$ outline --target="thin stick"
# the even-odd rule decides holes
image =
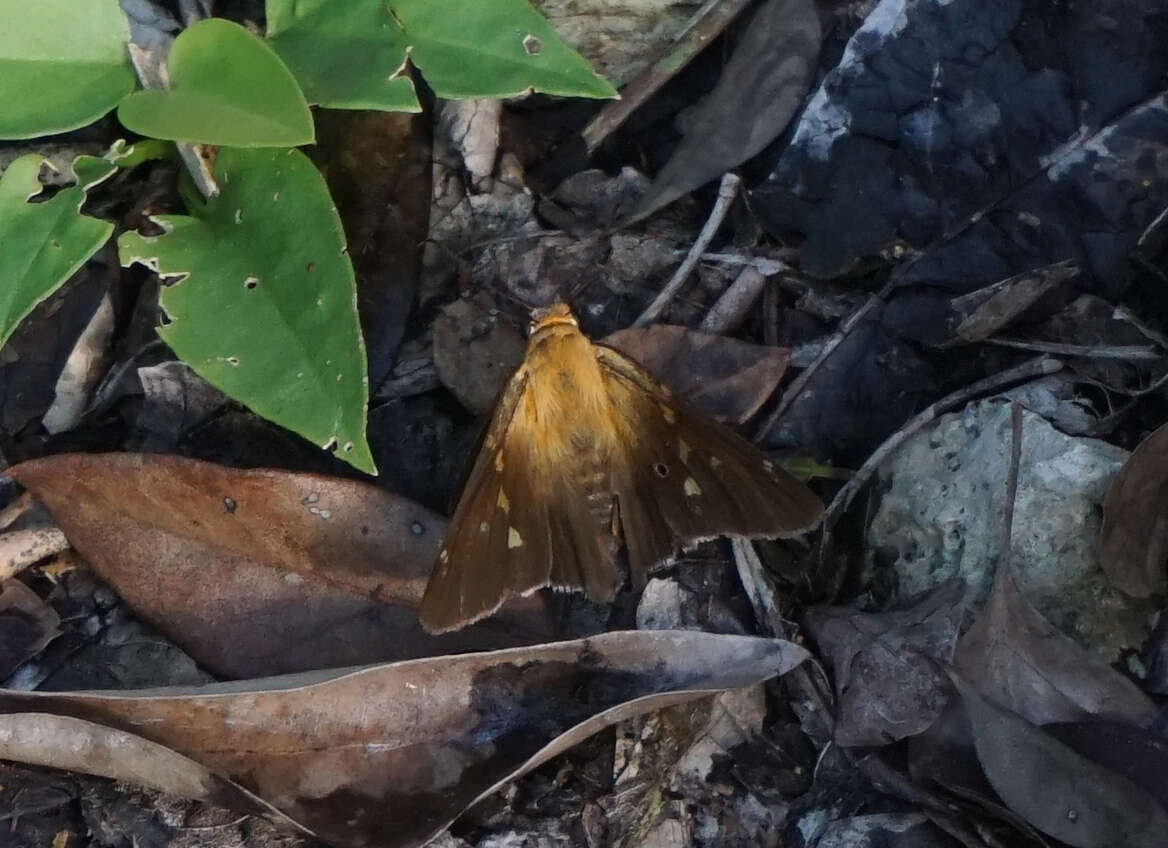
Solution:
[[[803,391],[811,378],[858,323],[892,292],[892,284],[888,283],[879,292],[870,296],[867,301],[841,324],[835,334],[824,343],[822,350],[816,360],[795,379],[784,393],[779,403],[754,433],[754,441],[761,441]]]
[[[621,99],[606,105],[581,134],[590,155],[608,136],[622,125],[635,110],[681,70],[739,15],[752,0],[708,0],[693,16],[668,50],[621,90]]]
[[[1012,548],[1012,532],[1017,495],[1020,468],[1023,427],[1022,407],[1014,401],[1011,405],[1011,423],[1012,427],[1011,458],[1007,487],[1004,521],[1002,556],[1003,563],[1008,559]]]
[[[1063,367],[1060,361],[1044,357],[1040,357],[982,379],[948,395],[924,409],[882,443],[868,458],[847,483],[842,487],[826,510],[823,524],[824,528],[830,528],[887,457],[940,414],[973,398],[996,390],[1007,384],[1034,377],[1056,373]]]
[[[746,265],[710,309],[699,328],[701,331],[714,334],[724,334],[730,332],[740,325],[762,294],[767,278],[751,265]]]
[[[709,217],[686,258],[659,294],[638,318],[633,323],[632,327],[643,327],[653,322],[673,299],[689,277],[717,232],[740,188],[741,180],[735,173],[728,172],[722,178],[719,188],[718,197]]]
[[[1003,347],[1082,358],[1086,358],[1129,361],[1149,361],[1161,359],[1162,355],[1153,346],[1131,345],[1080,345],[1002,338],[986,338],[985,343]]]

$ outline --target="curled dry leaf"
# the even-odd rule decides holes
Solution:
[[[1168,813],[1151,794],[1127,778],[1090,760],[1009,710],[1004,709],[979,696],[968,682],[951,673],[972,727],[977,756],[991,785],[1007,805],[1041,831],[1076,848],[1160,848],[1168,831]]]
[[[193,688],[101,693],[0,692],[0,757],[138,780],[172,791],[215,794],[215,801],[261,798],[299,825],[335,846],[377,848],[421,845],[482,797],[608,725],[644,712],[721,690],[750,685],[790,670],[809,656],[805,650],[785,641],[678,631],[612,633],[590,639],[498,651]],[[89,724],[54,733],[52,727],[31,746],[26,731],[30,724],[60,717]],[[85,743],[93,757],[76,755],[76,733],[91,734]],[[222,792],[220,782],[227,782],[235,797]]]
[[[1105,499],[1101,543],[1101,558],[1104,569],[1114,584],[1127,594],[1140,599],[1163,594],[1168,590],[1168,424],[1161,426],[1139,445],[1114,479]]]
[[[964,609],[965,584],[959,580],[950,580],[904,609],[871,614],[840,607],[809,610],[805,626],[830,664],[839,701],[839,711],[834,740],[844,746],[884,745],[923,731],[933,723],[947,702],[943,677],[937,672],[934,660],[950,660]]]
[[[60,620],[56,612],[46,605],[35,592],[17,580],[8,580],[0,584],[0,680],[7,679],[22,663],[38,654],[59,632]]]
[[[1137,686],[1098,657],[1091,654],[1051,626],[1023,596],[1008,568],[999,569],[994,588],[978,620],[961,638],[954,661],[955,668],[982,695],[1038,724],[1091,717],[1146,725],[1155,719],[1157,707]]]
[[[349,480],[271,470],[240,470],[171,456],[129,454],[65,455],[23,463],[10,473],[42,501],[79,552],[140,616],[169,636],[203,666],[223,677],[248,677],[432,655],[547,638],[541,618],[536,617],[439,638],[423,633],[415,612],[445,530],[445,519],[419,505],[372,485]]]
[[[638,361],[657,378],[679,393],[685,395],[704,413],[724,423],[741,424],[751,418],[773,393],[785,371],[789,360],[789,349],[758,345],[669,325],[657,325],[648,328],[620,330],[604,338],[603,343]]]

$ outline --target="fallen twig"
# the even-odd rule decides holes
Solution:
[[[16,531],[0,536],[0,581],[11,578],[30,565],[49,556],[65,551],[70,547],[63,532],[55,527],[44,527],[33,529]]]
[[[632,327],[643,327],[653,322],[673,299],[689,277],[717,232],[740,188],[741,180],[736,174],[729,172],[722,177],[717,200],[705,224],[686,258],[659,294],[633,323]]]
[[[581,134],[590,155],[608,136],[622,125],[635,110],[681,70],[739,15],[750,4],[751,0],[706,0],[676,39],[671,47],[645,70],[622,89],[621,99],[607,104]]]
[[[1163,355],[1152,346],[1132,345],[1079,345],[1005,338],[988,338],[984,342],[1002,347],[1083,358],[1104,359],[1128,361],[1151,361],[1160,359]]]
[[[752,265],[747,264],[709,310],[699,329],[705,332],[716,334],[725,334],[740,325],[762,294],[767,278]]]
[[[1057,373],[1063,367],[1060,361],[1045,357],[1040,357],[977,381],[948,395],[927,407],[907,422],[902,428],[891,435],[874,451],[846,484],[839,491],[826,510],[822,526],[827,532],[886,458],[912,436],[942,413],[974,398],[1020,380]]]

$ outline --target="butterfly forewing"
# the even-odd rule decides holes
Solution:
[[[695,541],[721,535],[756,537],[787,537],[811,528],[821,517],[823,505],[811,491],[779,469],[754,446],[730,430],[703,417],[661,385],[639,365],[613,349],[597,344],[595,348],[617,413],[624,418],[622,429],[627,435],[626,464],[617,493],[621,520],[634,578],[640,583],[649,567]]]

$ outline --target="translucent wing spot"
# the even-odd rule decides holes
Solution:
[[[509,506],[510,508],[509,500],[504,491],[500,490],[497,499],[497,506],[505,513],[509,513]]]
[[[653,470],[660,478],[664,479],[669,476],[670,470],[668,466],[664,463],[659,462],[653,464]]]
[[[771,461],[767,460],[763,462],[763,466],[768,473],[774,474],[775,470],[774,464]]]
[[[484,533],[484,534],[488,532],[490,528],[489,522],[485,520],[480,523],[479,529],[480,533]]]
[[[523,45],[525,52],[529,55],[538,55],[542,50],[542,43],[538,37],[528,34],[523,38]]]
[[[691,477],[687,477],[684,482],[684,491],[686,495],[691,497],[700,495],[702,491],[699,485],[695,479]]]
[[[523,545],[523,539],[517,530],[513,527],[509,527],[508,534],[508,548],[512,549],[520,547]]]
[[[664,418],[667,423],[673,425],[676,421],[676,416],[673,410],[662,403],[660,407]]]
[[[495,468],[496,472],[502,472],[504,468],[504,462],[502,452],[498,452],[495,457]]]
[[[691,450],[689,445],[683,440],[679,440],[679,444],[678,448],[681,459],[683,463],[687,462]]]
[[[440,562],[444,563],[448,562],[449,558],[449,553],[447,549],[443,548],[440,552],[439,557]]]

